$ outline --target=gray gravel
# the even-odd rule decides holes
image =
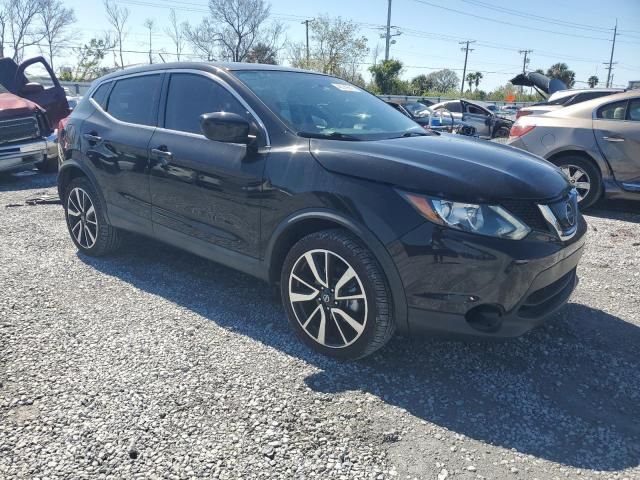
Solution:
[[[54,176],[40,174],[26,177],[0,177],[0,288],[0,478],[366,478],[467,479],[640,478],[640,215],[638,205],[608,203],[591,212],[588,249],[580,268],[581,283],[570,305],[551,322],[517,340],[498,343],[469,343],[432,339],[412,340],[398,338],[372,358],[346,365],[308,352],[291,334],[281,308],[264,285],[242,274],[147,240],[131,238],[124,253],[99,260],[78,255],[68,237],[60,205],[14,206],[41,192],[54,192]]]

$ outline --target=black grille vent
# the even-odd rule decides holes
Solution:
[[[40,137],[40,131],[37,119],[34,117],[23,117],[5,120],[0,120],[0,144],[32,139]]]
[[[537,230],[548,231],[549,229],[548,225],[537,205],[531,201],[515,200],[504,200],[500,204],[511,213],[521,220],[532,229]]]

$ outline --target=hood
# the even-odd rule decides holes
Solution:
[[[538,89],[549,95],[560,90],[566,90],[567,86],[560,80],[554,78],[550,78],[542,74],[535,72],[531,72],[518,75],[509,81],[514,85],[519,86],[535,87]]]
[[[34,103],[30,101],[12,94],[10,93],[0,93],[0,119],[8,118],[23,115],[29,115],[39,110],[39,107]]]
[[[388,184],[404,189],[464,201],[486,201],[510,199],[552,200],[568,190],[569,184],[557,168],[545,160],[523,151],[483,140],[456,135],[441,134],[425,136],[373,141],[352,142],[320,139],[311,139],[310,146],[312,155],[327,169],[334,172]]]

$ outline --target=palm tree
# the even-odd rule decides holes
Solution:
[[[471,91],[472,87],[472,86],[476,80],[476,75],[477,74],[469,72],[466,77],[466,81],[469,85],[469,92]]]
[[[599,81],[599,79],[597,76],[593,75],[588,78],[588,84],[590,88],[593,88],[598,85]]]
[[[483,77],[483,74],[480,72],[475,72],[475,76],[474,81],[476,91],[478,90],[479,84]]]
[[[550,67],[547,71],[546,76],[561,80],[569,88],[573,87],[575,80],[575,72],[569,69],[568,65],[565,63],[556,63]]]

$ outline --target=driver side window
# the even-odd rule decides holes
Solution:
[[[171,77],[167,97],[164,124],[163,128],[202,135],[200,124],[200,116],[205,113],[220,112],[230,112],[248,118],[248,112],[236,98],[225,88],[213,80],[202,75],[186,73],[173,73]]]

